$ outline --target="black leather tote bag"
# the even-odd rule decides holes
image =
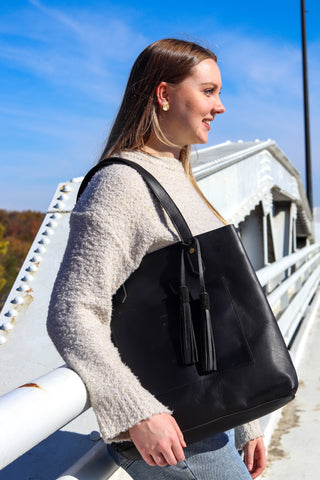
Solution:
[[[261,417],[283,406],[294,398],[298,385],[296,373],[278,325],[234,226],[228,225],[194,237],[179,210],[167,193],[154,177],[136,163],[116,158],[110,158],[100,163],[88,173],[80,188],[79,195],[97,170],[113,163],[122,163],[134,168],[140,173],[175,225],[181,241],[146,255],[138,268],[113,297],[112,338],[120,353],[123,362],[130,367],[145,388],[171,410],[184,435],[187,444],[197,441]],[[140,458],[132,442],[125,442],[117,447],[129,458]]]

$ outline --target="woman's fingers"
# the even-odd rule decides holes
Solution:
[[[140,453],[143,459],[148,465],[152,466],[156,466],[157,464],[151,455],[146,455],[141,452]]]
[[[183,434],[175,419],[172,416],[172,419],[174,423],[179,440],[182,447],[185,448],[187,446],[185,442]]]
[[[168,414],[159,414],[143,421],[129,429],[130,435],[132,440],[146,462],[152,466],[157,465],[161,466],[170,465],[175,465],[179,462],[184,460],[185,456],[182,448],[185,444],[182,433],[176,422],[172,416]]]
[[[266,458],[264,442],[262,436],[256,439],[248,442],[244,447],[244,461],[251,475],[252,479],[256,479],[263,471],[265,468],[266,462]]]
[[[165,447],[161,449],[162,453],[160,451],[156,451],[151,454],[147,454],[144,452],[139,450],[143,458],[146,462],[148,464],[151,466],[155,466],[157,465],[163,467],[163,466],[172,465],[176,465],[179,461],[183,461],[176,458],[180,458],[178,454],[177,457],[173,452],[170,447],[167,448]],[[184,459],[184,455],[182,451],[183,460]]]
[[[169,463],[167,459],[161,454],[158,453],[153,455],[153,460],[155,461],[156,465],[159,465],[159,467],[164,467],[169,464],[169,465],[173,465],[170,463]]]
[[[177,437],[174,441],[170,441],[166,444],[168,445],[163,446],[162,451],[163,458],[165,459],[166,463],[166,465],[171,465],[173,466],[177,464],[180,460],[181,454],[180,455],[175,453],[177,449],[178,446],[179,448],[179,441]]]
[[[172,448],[173,453],[175,460],[176,458],[177,463],[181,462],[185,460],[185,455],[182,447],[181,444],[177,444],[179,445],[173,445]]]

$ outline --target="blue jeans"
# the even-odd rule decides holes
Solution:
[[[109,452],[112,457],[118,465],[122,467],[134,480],[231,480],[252,480],[248,471],[234,445],[234,435],[233,430],[228,432],[215,435],[203,441],[191,444],[184,449],[186,459],[175,466],[167,466],[163,467],[155,466],[150,466],[142,460],[129,460],[108,446]]]

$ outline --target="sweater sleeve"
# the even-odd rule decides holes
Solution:
[[[49,307],[47,326],[49,334],[57,349],[67,364],[79,374],[85,384],[101,430],[102,437],[106,442],[129,439],[127,429],[152,415],[170,411],[142,387],[138,379],[122,361],[118,351],[111,341],[110,323],[112,306],[112,296],[120,286],[139,265],[143,257],[154,242],[155,233],[155,222],[161,226],[152,198],[141,176],[131,168],[121,165],[112,165],[98,172],[93,178],[82,195],[70,217],[70,233],[65,253],[54,286]]]
[[[255,439],[259,437],[263,436],[263,434],[261,430],[260,424],[258,420],[256,420],[235,428],[235,445],[238,450],[241,450],[248,441]]]

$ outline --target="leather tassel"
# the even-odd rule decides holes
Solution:
[[[180,300],[180,336],[181,346],[182,360],[185,365],[192,365],[198,361],[198,355],[194,331],[191,314],[191,310],[189,300],[189,291],[187,286],[179,286]]]
[[[201,366],[204,372],[208,373],[217,370],[217,363],[215,346],[213,333],[211,321],[209,296],[207,292],[202,292],[200,295],[201,319]]]

